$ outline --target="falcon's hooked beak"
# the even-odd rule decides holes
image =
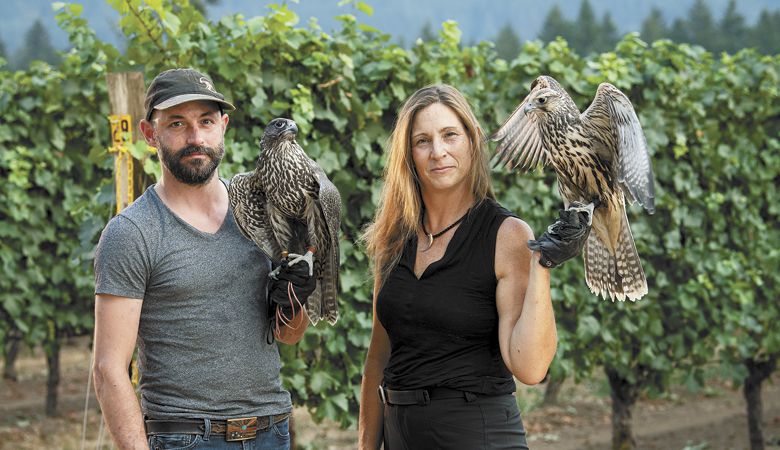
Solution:
[[[297,136],[298,130],[297,124],[293,121],[287,121],[285,129],[281,132],[281,136],[286,139],[293,139]]]
[[[270,122],[266,130],[269,134],[269,136],[274,136],[272,140],[294,140],[298,132],[297,124],[293,120],[282,118],[276,118]]]
[[[528,102],[525,106],[523,110],[525,115],[527,115],[532,111],[536,109],[536,107],[533,102]]]
[[[297,123],[291,122],[288,127],[287,131],[291,132],[292,134],[296,134],[297,136],[298,130]]]

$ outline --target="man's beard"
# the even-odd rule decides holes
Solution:
[[[221,142],[216,148],[212,148],[204,146],[187,146],[177,152],[157,141],[165,165],[177,180],[188,185],[202,185],[210,179],[224,156],[224,142]],[[191,154],[204,154],[208,159],[192,158],[185,162],[183,159]]]

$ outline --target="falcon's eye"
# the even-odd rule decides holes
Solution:
[[[544,104],[546,102],[546,98],[545,97],[541,97],[538,99],[538,103],[540,104]]]
[[[276,122],[275,126],[280,129],[283,128],[284,128],[285,125],[284,122],[280,121],[278,122]]]

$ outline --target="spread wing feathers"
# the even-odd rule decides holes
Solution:
[[[546,166],[549,152],[543,145],[537,119],[524,113],[524,108],[529,98],[526,97],[505,122],[489,139],[500,143],[496,150],[496,159],[493,166],[508,166],[513,169],[519,169],[525,172],[534,169],[541,164]]]
[[[622,208],[622,219],[620,223],[620,232],[617,242],[617,247],[614,255],[610,252],[605,244],[598,238],[597,233],[591,232],[586,243],[584,251],[584,259],[587,285],[594,294],[616,300],[623,301],[627,298],[633,301],[640,299],[648,292],[646,280],[625,212],[625,208]],[[600,216],[594,216],[594,226],[599,225],[595,223]]]
[[[341,198],[337,189],[319,166],[313,163],[313,170],[319,184],[319,192],[317,204],[320,213],[319,219],[323,242],[322,249],[327,251],[319,255],[322,265],[322,276],[319,288],[321,292],[321,302],[311,304],[308,311],[312,324],[321,319],[326,319],[331,325],[335,324],[339,317],[337,298],[339,287],[339,271],[340,259],[339,238],[341,207]]]
[[[235,175],[231,180],[228,187],[229,200],[235,221],[243,235],[254,242],[272,260],[277,261],[281,252],[279,244],[272,230],[266,208],[266,199],[259,182],[252,172]]]
[[[524,109],[532,97],[539,89],[550,88],[563,91],[560,85],[553,78],[546,76],[540,76],[532,83],[530,92],[498,130],[491,135],[489,139],[496,142],[500,142],[496,150],[496,159],[493,165],[495,167],[500,165],[514,169],[518,168],[525,172],[533,169],[540,165],[546,165],[549,157],[549,151],[544,147],[537,119],[524,113]]]
[[[653,174],[649,156],[647,143],[636,113],[629,99],[620,90],[608,83],[600,84],[593,102],[581,116],[582,121],[586,124],[591,123],[596,128],[606,128],[612,130],[616,143],[617,148],[612,149],[617,165],[617,173],[619,181],[624,193],[631,203],[638,201],[650,213],[654,213],[654,193]]]

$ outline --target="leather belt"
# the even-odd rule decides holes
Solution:
[[[250,417],[222,420],[211,420],[210,435],[225,435],[227,441],[241,441],[255,438],[258,430],[268,429],[272,425],[291,417],[291,413],[283,413],[275,415],[256,417]],[[201,419],[184,419],[180,420],[162,419],[145,419],[146,435],[187,434],[196,434],[203,435],[206,431],[205,421]]]
[[[395,390],[389,389],[383,386],[379,386],[379,395],[382,402],[387,405],[428,405],[432,400],[452,398],[463,398],[471,402],[477,395],[470,392],[447,388],[438,387],[416,390]]]

